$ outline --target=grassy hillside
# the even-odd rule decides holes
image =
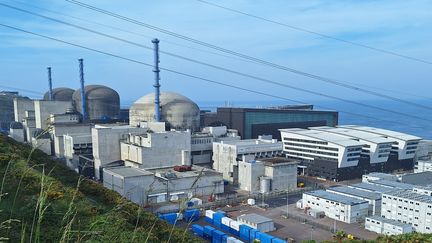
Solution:
[[[160,220],[152,214],[143,210],[135,204],[128,202],[118,194],[90,180],[81,178],[74,172],[55,160],[38,150],[33,151],[30,147],[16,142],[0,134],[0,178],[1,182],[0,195],[0,241],[21,242],[125,242],[199,242],[200,240],[183,230],[175,228]]]

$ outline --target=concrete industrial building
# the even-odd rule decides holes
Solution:
[[[414,173],[416,173],[428,171],[432,171],[432,141],[430,140],[423,140],[419,142],[418,150],[416,156],[416,162],[414,168]]]
[[[162,168],[151,170],[147,170],[124,166],[119,167],[105,168],[103,170],[104,186],[118,192],[123,196],[132,201],[141,205],[160,203],[168,201],[175,201],[184,198],[207,196],[224,193],[224,188],[222,175],[212,170],[197,166],[193,166],[191,171],[180,172],[176,171],[171,168]]]
[[[293,189],[297,187],[297,166],[298,162],[292,161],[282,157],[256,159],[253,155],[249,161],[248,156],[243,156],[243,160],[238,162],[238,185],[241,190],[249,191],[253,193],[259,192],[266,193],[273,191]]]
[[[307,129],[280,129],[281,134],[284,145],[284,153],[290,158],[296,159],[302,162],[306,174],[332,180],[338,181],[360,177],[367,172],[389,172],[397,170],[408,170],[413,168],[413,162],[417,146],[421,138],[405,134],[382,129],[359,126],[340,126],[336,128],[328,127],[314,127]]]
[[[398,221],[385,218],[382,217],[377,215],[378,216],[372,216],[366,217],[365,222],[365,229],[379,234],[390,235],[397,235],[402,234],[409,233],[413,232],[413,229],[411,225],[402,223]]]
[[[207,127],[203,128],[201,132],[196,132],[191,135],[191,164],[205,164],[211,168],[212,164],[213,142],[229,141],[240,140],[237,130],[227,129],[224,125],[219,127]]]
[[[191,160],[190,156],[191,146],[190,131],[167,131],[153,132],[154,131],[140,134],[128,134],[125,140],[120,142],[121,160],[125,161],[125,165],[137,168],[153,168],[168,167],[178,165],[191,165]]]
[[[63,135],[64,153],[65,162],[68,167],[78,172],[79,172],[78,168],[79,164],[79,155],[92,155],[92,138],[90,133],[88,134],[67,134]]]
[[[327,217],[340,221],[347,223],[363,222],[365,218],[368,214],[369,205],[367,201],[334,193],[332,192],[321,190],[316,190],[318,191],[304,192],[302,199],[303,207],[306,211],[310,209],[324,212]]]
[[[251,155],[257,159],[262,158],[280,156],[282,155],[282,143],[274,139],[270,136],[261,136],[257,139],[250,139],[234,141],[222,141],[213,143],[213,169],[224,174],[223,178],[237,185],[239,177],[238,169],[239,163],[243,158],[243,155]]]
[[[264,108],[241,108],[221,107],[217,108],[217,112],[209,112],[201,114],[201,126],[225,126],[229,128],[238,130],[240,136],[244,139],[255,139],[262,135],[271,135],[276,139],[281,140],[278,129],[289,128],[305,128],[315,126],[336,126],[338,123],[338,112],[334,111],[327,111],[313,110],[313,105],[287,105],[289,106],[284,106]]]
[[[87,165],[93,167],[94,167],[95,175],[96,178],[99,179],[102,172],[102,168],[110,164],[121,160],[120,140],[124,140],[127,139],[128,134],[141,134],[147,132],[149,128],[133,127],[126,125],[104,124],[102,125],[96,125],[92,128],[91,132],[92,136],[92,141],[93,153],[94,165]]]
[[[16,121],[14,111],[14,99],[25,100],[30,100],[26,97],[22,97],[18,92],[6,91],[1,91],[0,94],[0,132],[5,132],[5,133],[9,132],[10,124],[11,122]]]
[[[395,220],[402,223],[411,225],[414,231],[422,233],[432,233],[432,196],[428,195],[420,194],[412,190],[403,189],[401,190],[395,190],[383,193],[382,198],[382,214],[381,216],[387,219]]]
[[[185,96],[176,93],[168,92],[162,92],[160,95],[160,107],[161,121],[165,122],[167,126],[167,130],[175,129],[178,130],[185,130],[189,129],[193,132],[199,131],[200,125],[200,110],[198,105]],[[151,93],[138,99],[130,108],[129,113],[130,126],[137,126],[141,121],[151,122],[155,121],[154,117],[155,113],[155,94]]]

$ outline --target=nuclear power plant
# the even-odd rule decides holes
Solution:
[[[48,90],[41,100],[32,100],[12,92],[0,92],[0,108],[5,111],[0,118],[3,130],[8,129],[9,136],[18,141],[27,143],[60,160],[71,169],[71,173],[77,173],[101,183],[106,187],[116,191],[130,200],[141,205],[156,205],[194,198],[211,201],[224,197],[227,188],[252,195],[264,195],[283,192],[297,188],[297,174],[333,181],[344,180],[363,176],[362,170],[381,173],[412,169],[415,161],[415,152],[421,138],[391,131],[366,127],[338,126],[338,111],[314,110],[313,105],[292,105],[264,108],[249,108],[219,107],[216,112],[201,111],[197,103],[182,94],[165,91],[160,83],[159,69],[158,40],[153,40],[155,55],[153,92],[145,95],[135,101],[126,112],[120,109],[121,97],[116,90],[101,84],[87,84],[84,74],[84,59],[79,59],[76,87],[54,87],[56,82],[51,77],[53,69],[48,68]]]

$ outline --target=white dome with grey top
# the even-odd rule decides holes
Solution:
[[[200,123],[200,110],[197,104],[188,98],[177,93],[169,92],[161,92],[160,97],[160,107],[161,121],[166,123],[169,129],[185,130],[190,129],[193,131],[198,131]],[[155,113],[155,93],[150,93],[137,100],[130,108],[129,113],[130,125],[134,126],[138,126],[140,121],[155,121],[154,115]]]

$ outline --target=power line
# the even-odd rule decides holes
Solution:
[[[33,32],[16,27],[0,23],[0,27],[1,26],[17,31],[29,34],[43,38],[58,42],[76,47],[108,56],[120,59],[142,65],[149,67],[153,67],[153,65],[140,61],[118,55],[77,44],[59,39],[44,35]],[[216,81],[201,77],[189,74],[166,68],[160,68],[161,70],[176,74],[211,83],[244,91],[269,97],[276,98],[297,103],[303,104],[308,102],[304,102],[296,100],[270,94],[241,87]],[[421,127],[403,123],[397,121],[381,119],[374,117],[369,116],[348,111],[339,110],[341,112],[356,116],[384,122],[394,123],[417,128],[421,128]],[[333,108],[319,105],[319,107],[326,109],[334,110]]]
[[[427,60],[422,59],[405,55],[404,54],[400,54],[396,52],[383,49],[360,43],[347,40],[343,39],[304,28],[284,23],[274,20],[256,15],[235,9],[224,6],[214,3],[203,0],[196,0],[196,1],[215,7],[246,16],[264,21],[270,23],[282,26],[293,30],[311,34],[328,39],[337,41],[355,46],[364,48],[378,52],[383,53],[390,55],[395,56],[413,61],[420,62],[426,64],[432,64],[432,62]]]
[[[267,83],[308,93],[349,103],[370,108],[404,116],[421,120],[425,120],[424,118],[409,114],[407,114],[389,109],[363,103],[334,96],[306,89],[267,79],[244,73],[222,67],[189,58],[168,52],[160,51],[162,53],[181,59],[185,60],[202,65],[220,70],[256,80]],[[20,11],[37,16],[70,26],[93,33],[106,37],[127,43],[133,45],[144,48],[152,50],[153,48],[134,42],[110,35],[97,31],[80,26],[64,21],[56,19],[29,11],[11,6],[6,4],[0,3],[0,5]],[[428,107],[421,105],[415,105],[422,108]],[[379,94],[380,97],[386,95]],[[392,97],[394,99],[398,99],[396,98]]]
[[[424,105],[383,94],[355,86],[346,82],[344,82],[305,72],[270,62],[234,51],[226,49],[222,47],[211,44],[186,36],[170,31],[133,19],[102,9],[74,0],[64,0],[66,1],[85,8],[104,14],[138,25],[169,35],[200,45],[213,49],[245,59],[251,61],[274,68],[290,72],[299,75],[320,81],[324,82],[365,93],[379,97],[388,99],[411,105],[421,107],[428,110],[432,109],[432,107]]]
[[[97,25],[115,30],[134,35],[142,37],[150,38],[154,38],[151,36],[145,35],[141,33],[136,32],[109,25],[95,21],[82,18],[74,16],[60,12],[44,8],[31,4],[24,2],[23,2],[16,0],[9,0],[29,7],[41,10],[59,15],[67,17],[73,19]],[[233,56],[225,55],[221,53],[214,52],[207,50],[181,44],[171,41],[164,39],[160,39],[165,43],[170,44],[175,46],[182,47],[194,50],[201,52],[219,56],[235,60],[240,60],[247,61],[243,59]],[[248,61],[248,62],[254,63],[250,61]]]

